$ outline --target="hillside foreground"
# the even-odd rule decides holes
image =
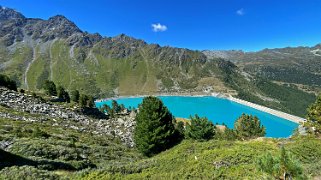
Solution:
[[[179,144],[151,158],[144,157],[134,148],[128,144],[128,137],[122,135],[130,132],[130,126],[122,125],[132,121],[128,114],[120,115],[116,118],[98,120],[86,115],[81,115],[73,111],[75,116],[80,116],[79,121],[71,118],[54,117],[52,113],[45,114],[38,110],[29,112],[22,108],[15,108],[14,101],[5,104],[1,102],[0,111],[0,160],[0,179],[108,179],[271,179],[269,175],[257,169],[257,161],[259,157],[269,152],[273,155],[279,154],[281,146],[295,156],[302,166],[304,177],[311,179],[321,177],[321,140],[312,136],[300,136],[296,135],[291,138],[285,139],[261,138],[250,140],[225,140],[215,139],[204,142],[189,140],[184,140]],[[2,94],[1,99],[14,94],[18,97],[28,98],[32,107],[32,97],[11,91]],[[57,103],[52,105],[63,112],[66,108],[64,104]],[[113,126],[114,133],[109,132],[107,128],[96,128]],[[34,107],[37,107],[38,100],[34,100]],[[51,102],[42,102],[47,105]],[[88,121],[89,125],[84,123]]]

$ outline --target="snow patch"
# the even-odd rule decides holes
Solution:
[[[320,49],[317,49],[309,51],[314,54],[316,56],[321,56],[321,50]]]

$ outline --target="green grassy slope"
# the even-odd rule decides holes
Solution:
[[[303,167],[305,175],[310,178],[320,176],[321,160],[321,141],[312,137],[305,137],[295,138],[291,140],[263,139],[244,141],[211,140],[207,142],[199,142],[190,140],[186,140],[174,147],[151,158],[143,158],[135,149],[131,149],[121,145],[119,141],[108,136],[98,136],[91,134],[79,132],[68,128],[58,127],[54,128],[45,123],[36,123],[21,121],[14,121],[6,119],[0,119],[0,140],[12,142],[10,149],[6,152],[0,151],[0,158],[9,157],[0,163],[0,179],[25,178],[40,178],[42,177],[58,179],[178,179],[211,179],[215,178],[226,179],[263,179],[268,177],[268,175],[258,170],[256,162],[258,157],[268,152],[274,155],[278,154],[282,144],[289,151],[299,160]],[[15,112],[9,109],[1,108],[1,112],[9,112],[14,114]],[[47,133],[34,133],[40,130]],[[12,157],[18,161],[11,162]],[[30,116],[27,112],[26,116]]]
[[[293,141],[273,140],[256,140],[240,142],[241,141],[231,141],[213,140],[206,142],[185,141],[175,147],[152,158],[140,161],[136,163],[131,163],[123,167],[117,167],[118,171],[108,169],[104,169],[85,173],[81,173],[76,175],[79,179],[263,179],[270,176],[258,170],[256,162],[258,157],[268,152],[274,155],[278,154],[280,149],[280,144],[284,144],[286,149],[296,155],[304,167],[304,174],[310,177],[318,176],[321,163],[321,152],[320,150],[321,144],[319,140],[311,138],[297,139]]]
[[[51,79],[57,84],[65,87],[69,90],[78,89],[86,93],[101,97],[111,96],[115,94],[122,95],[147,94],[154,94],[163,91],[191,91],[202,92],[202,88],[209,86],[200,82],[206,78],[215,90],[221,93],[229,89],[222,83],[216,62],[198,62],[196,60],[203,56],[201,53],[187,50],[180,50],[181,55],[176,53],[180,52],[173,48],[166,47],[162,48],[149,45],[138,47],[128,55],[120,56],[122,52],[118,52],[116,46],[109,49],[103,48],[103,44],[98,44],[93,47],[75,47],[69,46],[63,39],[47,42],[46,45],[40,44],[32,48],[28,46],[18,48],[12,52],[6,51],[4,47],[1,52],[2,57],[1,62],[2,64],[9,59],[10,63],[4,67],[4,72],[19,82],[23,88],[26,88],[25,84],[24,74],[26,74],[28,86],[30,90],[40,89],[45,79]],[[124,46],[130,49],[126,43],[120,43],[120,47]],[[22,43],[17,43],[17,47],[24,44]],[[26,68],[30,62],[28,73]],[[218,83],[222,86],[220,87],[214,84]]]
[[[128,40],[126,36],[123,36],[124,39],[114,39],[113,43],[103,41],[99,42],[92,46],[70,46],[65,39],[58,39],[50,41],[32,48],[21,43],[17,43],[14,49],[1,48],[0,62],[4,73],[17,81],[22,88],[29,87],[30,90],[40,89],[46,79],[51,79],[58,85],[62,85],[69,91],[77,89],[82,93],[91,94],[98,98],[104,98],[117,95],[126,96],[140,94],[140,95],[166,93],[190,93],[203,94],[205,89],[215,92],[236,95],[242,99],[280,110],[303,117],[305,116],[304,112],[308,105],[313,102],[314,95],[304,92],[293,87],[284,86],[272,83],[252,75],[247,76],[233,64],[220,59],[206,60],[200,52],[167,47],[160,47],[156,45],[145,45],[136,46],[130,43],[141,41],[133,39]],[[28,86],[24,86],[27,81]],[[296,101],[299,96],[300,101]]]
[[[269,151],[273,155],[279,154],[282,146],[294,155],[303,167],[303,172],[308,178],[319,177],[321,166],[321,140],[314,137],[299,137],[295,136],[291,139],[280,139],[262,138],[244,141],[231,141],[215,139],[205,142],[200,142],[189,140],[184,140],[179,144],[151,158],[144,157],[134,148],[129,148],[122,144],[119,139],[106,135],[97,135],[72,129],[70,125],[80,126],[80,122],[73,122],[68,126],[54,124],[63,124],[64,120],[58,118],[45,120],[41,122],[32,122],[0,118],[0,140],[5,150],[0,150],[0,179],[69,179],[214,179],[266,179],[270,176],[257,169],[257,159]],[[17,111],[0,105],[0,113],[29,117],[39,117],[40,115]]]

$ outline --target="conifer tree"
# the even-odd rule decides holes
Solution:
[[[255,116],[243,114],[235,121],[234,128],[238,137],[244,139],[246,139],[260,137],[264,136],[266,134],[265,129],[265,128],[263,125],[261,126],[260,120]]]
[[[139,107],[139,111],[136,117],[136,126],[134,135],[134,139],[137,147],[140,152],[147,156],[151,156],[169,148],[179,141],[178,133],[174,126],[175,120],[171,113],[169,111],[164,105],[160,99],[156,97],[145,97],[142,103]]]
[[[190,124],[187,124],[186,129],[186,137],[189,138],[199,140],[208,140],[212,138],[215,134],[215,127],[212,122],[211,122],[206,118],[201,118],[197,115],[193,116],[195,117],[191,117],[191,121]]]

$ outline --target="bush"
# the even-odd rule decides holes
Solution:
[[[55,173],[51,173],[48,171],[36,169],[37,168],[29,166],[25,166],[17,167],[19,166],[15,166],[11,167],[7,167],[1,170],[0,173],[0,179],[23,179],[27,180],[38,179],[45,179],[52,180],[59,179],[59,176],[54,174]]]
[[[215,133],[215,137],[216,139],[227,140],[236,140],[237,138],[237,136],[235,130],[229,128],[225,126],[225,129],[223,131],[219,129],[216,129]]]
[[[143,99],[143,101],[139,108],[139,111],[136,117],[136,125],[134,135],[134,139],[138,150],[142,153],[147,156],[151,156],[169,148],[176,144],[178,140],[178,133],[174,126],[175,119],[169,111],[163,104],[163,103],[159,98],[150,96]]]
[[[208,121],[208,119],[206,118],[201,118],[197,115],[194,117],[191,116],[191,123],[186,125],[186,130],[185,134],[187,138],[189,138],[197,140],[208,140],[212,138],[215,134],[215,127],[212,122]]]
[[[39,138],[49,138],[50,136],[50,135],[43,131],[38,127],[37,127],[33,130],[32,135],[32,137]]]
[[[257,162],[259,170],[263,171],[277,179],[292,179],[292,177],[303,178],[304,178],[303,174],[303,170],[299,162],[292,155],[287,152],[286,152],[284,147],[282,147],[281,150],[280,155],[276,157],[274,157],[269,153],[259,158]]]
[[[238,137],[242,139],[248,139],[252,138],[261,137],[265,135],[266,134],[264,126],[260,124],[260,120],[255,116],[243,114],[238,118],[235,123],[234,126],[235,131]]]

